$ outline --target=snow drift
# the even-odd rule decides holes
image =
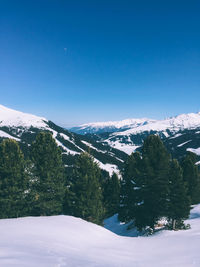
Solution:
[[[163,231],[151,237],[129,237],[119,236],[111,232],[104,228],[75,217],[67,216],[37,217],[32,217],[13,219],[6,219],[0,220],[0,267],[16,266],[25,267],[38,266],[47,267],[96,266],[135,266],[133,267],[142,266],[172,266],[176,267],[179,266],[183,267],[188,266],[200,266],[200,256],[199,252],[200,240],[200,204],[192,210],[190,219],[186,222],[191,224],[192,229],[184,231]]]

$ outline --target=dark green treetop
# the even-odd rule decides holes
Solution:
[[[190,209],[190,199],[188,195],[187,194],[187,188],[183,180],[182,171],[182,170],[177,160],[176,161],[175,159],[171,161],[169,174],[170,188],[170,192],[168,198],[168,210],[167,214],[170,222],[173,229],[176,229],[177,225],[180,225],[183,220],[188,218],[189,217]]]
[[[101,171],[97,164],[94,160],[88,153],[85,152],[80,154],[76,161],[74,168],[73,177],[73,181],[70,185],[68,189],[66,194],[65,207],[65,214],[76,216],[95,223],[101,224],[104,214],[104,210],[102,202],[102,190],[100,184]]]
[[[23,154],[18,144],[15,140],[7,139],[2,141],[0,145],[0,218],[9,218],[23,216],[24,214],[26,204],[25,199],[27,191],[27,177],[25,169],[25,163]]]
[[[64,166],[62,160],[62,156],[60,148],[57,145],[55,140],[50,132],[42,132],[37,135],[35,142],[32,143],[31,148],[31,160],[33,163],[34,176],[32,186],[31,188],[33,205],[32,215],[54,215],[61,214],[63,205],[62,206],[64,195],[65,186],[64,171]]]

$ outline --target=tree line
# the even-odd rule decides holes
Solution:
[[[168,218],[168,227],[171,229],[184,228],[183,220],[188,218],[190,210],[191,204],[195,204],[200,202],[200,177],[198,168],[195,164],[196,158],[193,153],[189,153],[182,159],[180,163],[175,159],[172,159],[159,137],[154,135],[150,135],[145,140],[142,147],[141,153],[137,152],[131,154],[128,158],[125,164],[121,186],[120,204],[119,211],[119,217],[120,221],[129,222],[127,221],[134,220],[135,225],[140,231],[149,227],[154,230],[155,226],[162,217]]]
[[[41,216],[58,215],[63,214],[76,216],[101,225],[105,217],[117,212],[119,191],[119,179],[115,173],[111,178],[106,172],[102,172],[91,156],[87,153],[83,153],[79,155],[74,165],[72,173],[68,174],[64,165],[62,158],[62,151],[57,145],[55,140],[50,132],[42,132],[37,135],[36,139],[29,148],[29,156],[26,160],[22,151],[19,145],[15,140],[9,139],[3,140],[0,145],[0,218],[12,218],[26,216]],[[110,188],[115,188],[113,192],[109,192]],[[114,197],[117,193],[117,199]]]
[[[198,168],[195,164],[196,159],[194,154],[189,153],[184,157],[180,163],[176,159],[172,159],[158,136],[149,136],[144,142],[141,153],[137,152],[131,154],[126,161],[122,173],[122,179],[120,180],[115,173],[110,177],[107,172],[102,171],[92,157],[87,153],[82,153],[78,156],[71,173],[67,173],[62,158],[62,151],[57,145],[55,140],[50,132],[42,132],[37,135],[35,140],[29,148],[29,157],[25,159],[22,151],[19,145],[15,140],[9,139],[3,140],[0,145],[0,218],[10,218],[26,216],[44,216],[64,214],[79,217],[101,225],[104,219],[118,212],[120,221],[126,222],[134,220],[135,225],[140,231],[150,226],[153,230],[161,217],[166,217],[169,223],[169,227],[173,229],[183,227],[183,220],[188,218],[191,204],[195,204],[200,202],[200,178]]]

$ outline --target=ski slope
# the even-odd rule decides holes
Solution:
[[[74,267],[78,266],[97,267],[99,266],[106,267],[114,266],[123,267],[129,266],[134,267],[150,266],[155,267],[167,266],[182,267],[200,266],[200,255],[199,251],[200,243],[200,204],[192,210],[190,219],[186,222],[191,224],[192,229],[184,231],[163,231],[151,237],[131,237],[119,236],[104,228],[75,217],[67,216],[37,217],[32,217],[13,219],[4,219],[0,220],[0,267],[18,266],[23,267],[65,267]]]

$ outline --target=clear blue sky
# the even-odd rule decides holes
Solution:
[[[0,0],[0,103],[9,107],[38,115],[44,116],[60,124],[68,126],[76,125],[80,123],[96,121],[117,120],[134,117],[142,117],[163,118],[181,113],[196,112],[200,110],[200,0],[194,0],[136,0],[107,1],[101,0],[81,1],[71,0],[29,0],[21,1]]]

